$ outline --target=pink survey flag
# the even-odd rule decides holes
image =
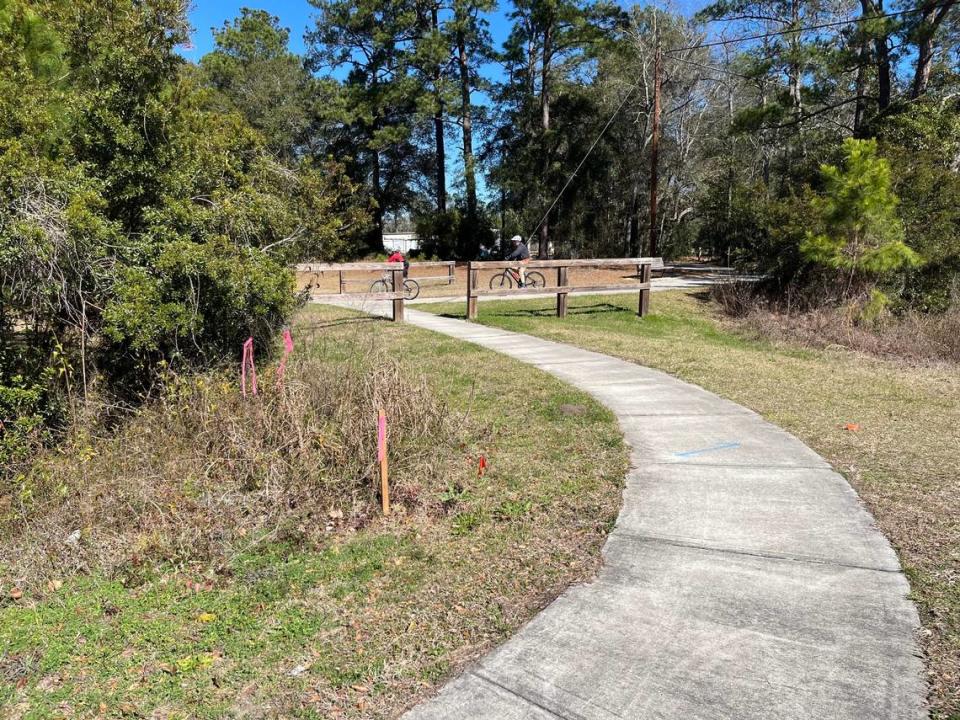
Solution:
[[[282,388],[284,379],[286,366],[288,357],[294,348],[292,337],[289,328],[284,328],[283,333],[284,352],[277,371],[277,387],[278,389]]]

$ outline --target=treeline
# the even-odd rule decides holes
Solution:
[[[804,299],[873,298],[874,306],[943,310],[951,304],[960,263],[960,115],[956,2],[912,0],[890,8],[875,0],[831,5],[807,0],[724,0],[710,5],[692,19],[654,9],[589,0],[526,0],[499,7],[511,24],[506,42],[496,47],[486,26],[493,0],[355,2],[348,0],[316,0],[316,24],[307,34],[306,67],[324,82],[326,114],[320,145],[347,164],[348,176],[369,194],[374,210],[366,250],[378,250],[383,224],[415,223],[428,254],[470,258],[497,233],[530,237],[536,252],[566,255],[636,255],[650,252],[653,119],[658,85],[661,104],[656,217],[657,253],[673,258],[694,253],[765,273],[774,294]]]

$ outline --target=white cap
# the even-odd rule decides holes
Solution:
[[[511,243],[521,243],[523,242],[523,238],[519,235],[516,235],[511,238]]]

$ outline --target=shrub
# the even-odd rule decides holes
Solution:
[[[297,543],[321,535],[329,522],[363,525],[377,514],[379,480],[375,463],[377,408],[387,411],[393,499],[408,512],[427,510],[449,479],[449,453],[457,452],[459,426],[416,373],[406,372],[381,350],[351,346],[339,360],[291,362],[283,390],[275,389],[273,372],[260,377],[261,394],[243,399],[231,375],[171,376],[162,397],[138,411],[115,435],[95,440],[76,435],[69,447],[45,453],[21,481],[24,488],[0,514],[0,584],[15,578],[23,588],[56,573],[97,570],[133,579],[159,563],[200,562],[216,567],[237,548],[278,539]]]
[[[855,279],[868,278],[872,280],[882,279],[894,272],[920,264],[920,257],[904,243],[903,225],[896,213],[898,201],[891,188],[891,173],[889,164],[877,155],[876,141],[848,139],[843,143],[844,163],[843,168],[826,164],[821,167],[825,188],[824,193],[814,198],[811,203],[815,230],[808,230],[800,249],[804,256],[818,265],[841,272],[850,287]]]

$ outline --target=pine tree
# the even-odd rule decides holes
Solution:
[[[904,227],[897,213],[898,199],[891,189],[891,170],[887,161],[877,156],[877,141],[848,138],[843,144],[843,167],[824,164],[821,169],[825,188],[824,193],[812,202],[819,232],[808,231],[800,251],[814,263],[845,272],[848,289],[852,289],[857,276],[878,279],[902,269],[920,264],[920,257],[904,243]]]

